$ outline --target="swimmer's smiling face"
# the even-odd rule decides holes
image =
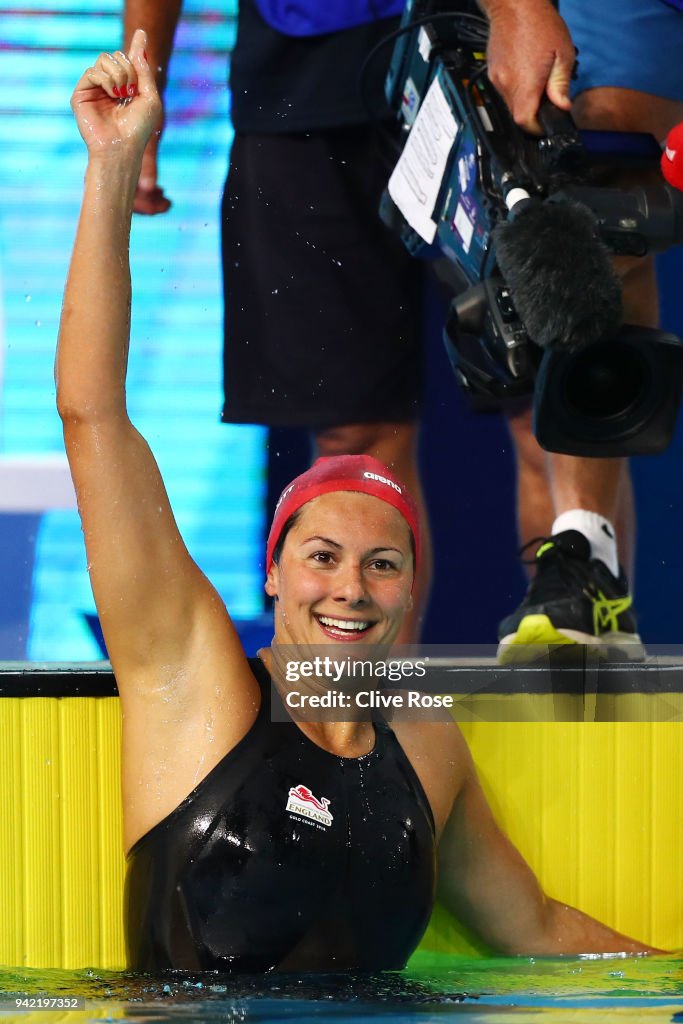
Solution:
[[[363,643],[389,643],[393,641],[410,606],[414,564],[409,526],[397,509],[382,500],[360,492],[335,491],[319,496],[302,506],[296,521],[287,534],[278,563],[272,566],[266,581],[266,593],[278,599],[275,612],[275,641],[282,644]]]

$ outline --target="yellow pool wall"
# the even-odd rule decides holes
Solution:
[[[683,748],[680,722],[513,722],[469,721],[462,725],[496,816],[536,872],[547,893],[575,905],[620,930],[664,949],[683,948]],[[124,968],[125,960],[121,913],[124,866],[121,836],[120,777],[120,711],[117,697],[4,697],[0,703],[0,964],[41,968]],[[420,948],[435,951],[484,952],[438,907]]]

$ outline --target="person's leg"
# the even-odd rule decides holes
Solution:
[[[520,546],[525,547],[535,539],[548,536],[554,517],[554,507],[549,478],[548,454],[536,441],[532,428],[532,410],[530,406],[507,414],[507,426],[512,438],[516,469],[516,507],[517,529]]]
[[[624,459],[593,459],[573,457],[546,452],[554,518],[572,509],[583,509],[595,511],[614,524],[620,561],[623,565],[629,578],[633,582],[636,518],[633,490],[628,462]],[[659,321],[657,288],[653,262],[649,257],[629,266],[619,266],[619,260],[615,261],[623,277],[624,321],[628,323],[656,327]]]
[[[508,416],[507,424],[512,437],[516,464],[517,495],[516,500],[517,525],[520,547],[525,547],[536,539],[550,536],[555,519],[563,512],[573,509],[591,509],[614,523],[619,556],[628,576],[632,581],[635,532],[635,510],[632,484],[626,460],[591,460],[548,453],[541,448],[533,434],[531,408]]]
[[[398,643],[417,643],[429,593],[432,568],[431,538],[427,512],[420,480],[417,459],[417,445],[418,429],[415,423],[389,422],[352,424],[329,428],[314,433],[316,456],[331,456],[343,454],[366,454],[375,457],[392,469],[408,489],[418,504],[421,517],[421,562],[413,594],[413,608],[397,639]]]

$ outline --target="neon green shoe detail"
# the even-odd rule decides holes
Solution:
[[[516,645],[524,645],[541,644],[545,645],[568,644],[577,642],[559,632],[555,627],[548,616],[543,614],[529,614],[522,619],[514,636],[509,642]]]
[[[619,632],[618,616],[631,607],[633,602],[630,595],[612,599],[607,598],[602,591],[598,590],[597,597],[593,597],[593,618],[595,635],[600,635],[606,632]]]
[[[548,655],[549,647],[553,649],[561,645],[576,645],[576,641],[558,632],[547,615],[539,614],[529,614],[521,621],[516,632],[512,636],[504,638],[498,647],[497,659],[499,663],[504,665],[528,663]]]

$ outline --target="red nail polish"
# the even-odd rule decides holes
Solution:
[[[146,51],[143,48],[143,57],[146,62],[148,60]]]
[[[128,96],[133,97],[138,94],[137,93],[137,85],[133,84],[129,86],[128,87]]]
[[[121,95],[118,87],[117,86],[113,86],[113,91],[115,95],[116,96],[120,98],[120,94]]]

